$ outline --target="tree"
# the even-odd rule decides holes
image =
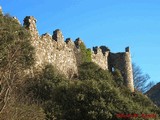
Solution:
[[[82,63],[87,62],[91,62],[91,50],[86,48],[85,44],[82,42],[79,47],[80,47],[81,53],[81,59]]]
[[[25,75],[24,70],[28,69],[32,65],[34,64],[34,48],[31,46],[30,41],[30,35],[16,20],[9,16],[0,16],[0,27],[1,25],[0,34],[0,99],[0,115],[9,102],[10,99],[15,98],[14,96],[13,98],[14,89],[16,89],[17,84],[20,84],[24,79]]]
[[[79,77],[80,80],[93,80],[91,79],[100,80],[107,80],[113,77],[111,75],[108,71],[101,69],[103,68],[101,68],[96,64],[92,62],[86,62],[84,63],[83,63],[78,67]]]
[[[154,82],[153,81],[149,81],[150,77],[148,74],[144,74],[139,66],[137,66],[134,62],[132,65],[133,71],[133,75],[134,85],[135,89],[143,93],[144,93],[150,89],[154,84]]]
[[[40,103],[44,111],[47,120],[54,120],[54,116],[53,114],[55,111],[55,109],[59,109],[58,106],[54,106],[55,104],[53,99],[52,99],[57,86],[60,86],[60,84],[66,84],[70,81],[67,79],[66,79],[64,75],[60,74],[60,73],[55,67],[50,64],[48,64],[41,70],[43,71],[35,71],[34,73],[34,77],[32,77],[26,80],[24,85],[21,87],[23,87],[25,92],[23,93],[31,99],[31,101],[35,101],[38,102],[39,105]],[[60,111],[57,111],[57,114],[60,114]]]

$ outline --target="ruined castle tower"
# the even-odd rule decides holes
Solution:
[[[109,65],[109,69],[111,72],[115,70],[116,69],[120,70],[121,73],[125,81],[125,85],[133,92],[134,92],[134,88],[133,77],[132,65],[130,53],[129,47],[128,46],[125,50],[125,52],[115,53],[111,53],[110,51],[109,57],[109,61],[108,59]]]
[[[124,64],[125,62],[124,66],[125,64],[125,71],[124,78],[126,81],[126,85],[129,89],[130,88],[131,91],[134,92],[134,88],[133,75],[132,64],[130,50],[128,46],[125,50],[125,59]]]
[[[67,77],[71,78],[75,75],[78,75],[78,66],[81,62],[81,58],[79,57],[82,57],[80,53],[81,52],[79,47],[80,45],[83,41],[79,38],[77,38],[74,42],[69,38],[67,38],[65,42],[64,39],[62,32],[58,29],[54,31],[52,36],[47,33],[46,33],[41,36],[39,36],[36,26],[36,20],[35,18],[31,16],[27,16],[24,20],[24,26],[27,30],[28,29],[31,34],[32,39],[31,42],[34,47],[35,47],[36,59],[36,63],[35,67],[39,68],[43,68],[44,65],[49,63],[50,64],[51,64]],[[129,47],[126,48],[125,52],[117,53],[112,53],[107,47],[103,46],[99,47],[94,47],[92,52],[91,55],[92,62],[93,62],[99,65],[102,69],[111,71],[111,72],[115,69],[121,70],[120,71],[125,81],[125,84],[133,93],[134,91],[133,77],[131,59],[130,54]]]

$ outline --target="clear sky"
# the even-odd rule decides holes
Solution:
[[[13,16],[16,16],[22,24],[25,16],[34,16],[37,20],[37,27],[40,34],[46,33],[47,32],[51,34],[57,28],[61,29],[65,38],[71,37],[74,41],[78,36],[83,40],[88,48],[95,46],[105,45],[109,47],[112,52],[123,52],[126,46],[130,46],[132,57],[132,61],[141,67],[144,73],[148,73],[150,76],[152,81],[160,82],[160,33],[160,0],[0,0],[0,4],[2,7],[4,13],[9,13]]]

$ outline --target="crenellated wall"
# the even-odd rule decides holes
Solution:
[[[99,47],[93,47],[92,56],[91,54],[92,61],[99,65],[102,69],[107,70],[108,70],[108,63],[109,51],[107,51],[107,50],[102,52],[102,49]]]
[[[79,47],[79,46],[82,42],[81,38],[77,38],[74,42],[69,38],[68,37],[65,41],[62,32],[58,29],[54,31],[52,36],[47,33],[46,33],[41,36],[39,36],[36,26],[36,20],[35,18],[31,16],[27,16],[24,20],[24,24],[25,28],[29,30],[31,34],[32,38],[31,42],[34,47],[35,47],[36,56],[36,62],[35,67],[42,68],[45,64],[49,63],[56,67],[59,71],[68,77],[71,78],[78,75],[78,66],[81,62],[80,60],[81,55],[81,51]],[[123,76],[126,83],[126,85],[133,93],[134,89],[133,78],[131,60],[129,49],[130,48],[126,48],[126,51],[121,53],[111,53],[109,49],[104,46],[100,46],[102,47],[93,47],[93,50],[91,56],[92,61],[99,65],[102,69],[112,71],[113,68],[118,69],[120,70]]]
[[[26,17],[24,20],[24,25],[30,32],[32,36],[32,44],[35,48],[36,54],[36,66],[43,67],[43,65],[47,64],[48,63],[52,64],[60,71],[65,75],[69,77],[72,77],[73,75],[77,75],[78,72],[77,67],[77,63],[75,55],[77,50],[75,45],[72,41],[71,39],[67,39],[65,43],[64,38],[61,31],[57,29],[57,30],[54,31],[52,36],[47,33],[42,35],[43,36],[39,36],[36,27],[36,19],[35,21],[34,17]]]

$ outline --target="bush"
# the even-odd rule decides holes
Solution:
[[[24,70],[29,69],[33,64],[34,66],[34,49],[30,42],[30,39],[31,37],[28,31],[23,28],[16,20],[11,17],[7,15],[6,16],[0,15],[0,78],[1,82],[0,87],[0,114],[4,112],[2,111],[5,110],[9,103],[10,99],[14,99],[13,94],[17,88],[17,85],[22,83],[25,79],[25,75]],[[16,95],[19,96],[19,94]],[[16,101],[15,104],[17,103]]]
[[[66,79],[63,75],[59,74],[58,70],[56,70],[53,66],[49,64],[50,65],[46,65],[42,71],[37,73],[36,74],[34,77],[27,80],[24,86],[25,90],[25,96],[26,94],[33,100],[31,101],[36,101],[41,105],[44,110],[44,111],[46,114],[47,119],[51,119],[52,120],[54,118],[53,113],[54,108],[56,108],[56,104],[54,107],[54,101],[52,100],[54,95],[55,89],[62,84],[67,84],[68,81]]]
[[[80,47],[81,53],[81,63],[87,62],[91,62],[91,50],[86,48],[86,47],[83,42],[82,42],[79,47]]]
[[[104,70],[101,68],[96,64],[92,62],[87,62],[82,64],[78,67],[79,75],[79,79],[82,80],[90,80],[94,79],[97,80],[108,80],[112,79],[112,75],[106,70]]]
[[[43,109],[38,106],[39,105],[33,104],[30,105],[26,104],[20,103],[17,101],[13,103],[13,98],[11,102],[10,100],[10,103],[9,103],[1,114],[0,116],[0,120],[45,120],[45,115]]]
[[[112,115],[111,111],[108,110],[106,106],[109,105],[107,101],[106,102],[106,97],[107,97],[111,99],[113,98],[107,95],[110,95],[106,93],[112,93],[110,86],[107,85],[107,82],[92,80],[87,80],[85,81],[78,81],[71,83],[67,85],[62,85],[56,88],[55,92],[55,96],[53,97],[53,101],[55,101],[57,105],[61,108],[61,115],[63,116],[60,116],[56,114],[54,115],[58,118],[56,119],[79,120],[98,120],[96,119],[104,120],[108,119],[112,117]],[[104,87],[107,88],[109,89],[104,93],[104,92]],[[117,95],[112,95],[115,96]]]
[[[117,69],[113,72],[112,73],[114,78],[113,78],[119,87],[120,86],[125,85],[125,83],[120,71]]]
[[[80,67],[83,72],[80,75],[81,80],[68,80],[61,76],[56,71],[53,67],[49,65],[44,68],[41,73],[35,76],[33,80],[29,80],[28,88],[28,94],[32,93],[32,97],[36,100],[40,101],[42,107],[46,115],[46,119],[53,120],[53,119],[80,120],[109,120],[119,120],[115,114],[141,114],[154,113],[159,114],[159,109],[155,107],[153,103],[141,94],[136,92],[132,93],[124,86],[115,85],[116,83],[110,81],[115,81],[111,78],[116,78],[117,80],[121,78],[119,74],[115,72],[114,77],[105,71],[99,68],[96,64],[92,63],[83,63]],[[143,118],[136,118],[140,120],[143,120]]]

